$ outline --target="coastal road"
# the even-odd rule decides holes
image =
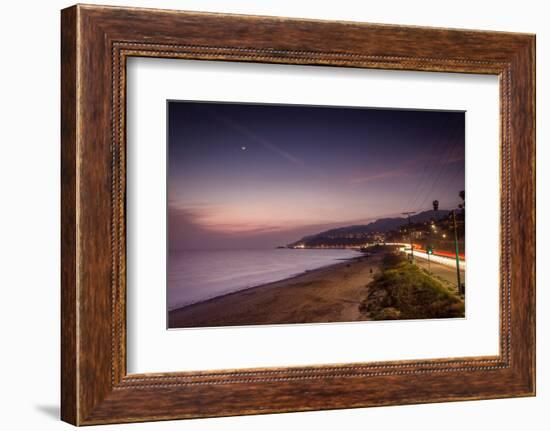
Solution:
[[[457,284],[457,280],[456,269],[452,267],[435,262],[431,261],[430,264],[430,272],[434,275],[440,278],[454,286],[456,288]],[[417,265],[427,270],[428,270],[428,261],[424,259],[420,258],[416,258],[415,261]],[[461,282],[465,284],[465,272],[462,268],[460,271],[461,278]]]

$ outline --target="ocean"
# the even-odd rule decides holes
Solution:
[[[262,250],[206,250],[169,252],[167,275],[167,297],[168,309],[171,310],[233,292],[260,285],[285,279],[303,272],[336,263],[340,260],[344,260],[359,256],[359,251],[334,249],[327,250],[313,249],[264,249]]]

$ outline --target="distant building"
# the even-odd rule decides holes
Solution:
[[[422,231],[414,230],[411,232],[411,236],[415,239],[418,239],[422,237],[423,236],[423,232]]]

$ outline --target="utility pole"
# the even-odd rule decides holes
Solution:
[[[412,237],[411,220],[410,216],[415,213],[414,211],[410,211],[408,212],[404,212],[401,214],[406,215],[407,215],[408,219],[409,231],[409,235],[411,251],[411,263],[414,263],[414,257],[413,246]]]
[[[455,210],[452,210],[452,216],[454,229],[455,249],[456,264],[457,280],[457,284],[458,292],[462,294],[464,293],[462,287],[460,274],[459,259],[458,233],[457,228],[457,224],[456,219]]]

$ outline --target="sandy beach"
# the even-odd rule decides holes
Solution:
[[[366,286],[372,279],[379,265],[380,256],[363,256],[325,267],[309,271],[294,277],[232,293],[178,309],[169,312],[169,328],[228,326],[272,324],[334,322],[343,322],[368,320],[359,310],[359,306],[366,294]]]

